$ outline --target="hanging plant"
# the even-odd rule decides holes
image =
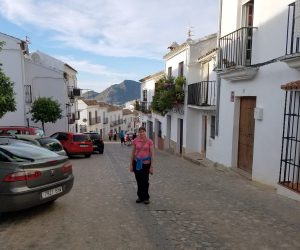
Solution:
[[[168,77],[164,76],[164,77],[155,83],[155,94],[153,97],[152,105],[151,106],[152,110],[164,115],[170,110],[174,107],[173,106],[179,103],[181,104],[184,103],[184,92],[183,87],[186,81],[185,77],[181,76],[175,79],[174,77]]]

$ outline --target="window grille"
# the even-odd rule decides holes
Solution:
[[[32,98],[31,85],[26,85],[24,86],[25,88],[25,102],[28,103],[32,103]]]
[[[284,117],[283,130],[282,141],[281,158],[279,180],[279,184],[300,193],[300,132],[300,128],[299,124],[300,120],[300,91],[286,91]]]

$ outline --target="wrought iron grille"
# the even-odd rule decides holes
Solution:
[[[28,103],[32,103],[32,98],[31,85],[26,85],[24,86],[25,88],[25,102]]]
[[[299,130],[300,130],[299,124],[300,120],[300,91],[286,91],[285,104],[284,115],[283,132],[282,141],[281,158],[279,180],[279,184],[300,193],[300,134]]]
[[[252,42],[253,31],[256,27],[243,27],[239,29],[220,38],[219,42],[220,42],[219,58],[218,63],[218,69],[224,69],[237,66],[251,66]]]
[[[216,104],[216,82],[214,81],[204,81],[196,83],[195,83],[188,85],[188,104],[190,105],[203,106],[215,106]]]

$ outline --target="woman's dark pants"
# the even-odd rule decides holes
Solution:
[[[149,200],[150,196],[149,195],[149,173],[150,163],[148,164],[143,164],[143,168],[140,170],[136,170],[136,164],[135,160],[133,165],[135,176],[137,183],[137,194],[138,198],[142,201],[147,200]]]

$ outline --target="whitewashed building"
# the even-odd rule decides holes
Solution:
[[[220,91],[219,108],[216,120],[218,129],[212,144],[212,150],[207,154],[207,158],[232,168],[254,180],[277,188],[279,193],[300,200],[300,190],[299,135],[299,99],[300,59],[299,55],[300,23],[299,18],[300,14],[299,1],[283,0],[266,0],[262,1],[256,0],[220,0],[220,22],[219,53],[217,72],[220,78]]]
[[[211,153],[210,152],[212,143],[215,136],[215,119],[217,99],[218,89],[217,90],[216,75],[214,71],[213,71],[216,66],[217,46],[217,34],[213,34],[198,40],[194,46],[190,46],[189,51],[189,61],[187,67],[187,72],[186,76],[187,80],[187,87],[186,91],[187,95],[185,110],[186,114],[184,122],[186,123],[184,134],[187,136],[184,144],[185,149],[185,153],[200,153],[202,158]]]
[[[26,114],[28,110],[26,109],[25,92],[24,85],[26,85],[25,80],[26,77],[25,72],[25,58],[29,58],[29,54],[27,42],[23,40],[1,33],[0,34],[0,40],[6,42],[0,53],[0,61],[2,65],[1,67],[6,75],[14,82],[14,91],[16,94],[16,111],[6,113],[0,120],[0,125],[5,126],[14,125],[27,126],[28,122],[26,118]]]
[[[133,111],[128,109],[123,109],[122,112],[123,123],[122,126],[122,130],[126,132],[137,132],[138,126],[136,120],[137,122],[138,113],[137,111]]]
[[[96,101],[97,100],[91,100],[79,99],[78,102],[78,109],[80,118],[78,119],[79,132],[83,133],[84,132],[97,132],[99,133],[101,137],[105,137],[106,134],[108,130],[107,125],[107,117],[109,105],[105,103]]]
[[[184,105],[175,105],[173,109],[165,115],[166,121],[166,130],[162,132],[165,139],[165,149],[180,155],[189,152],[200,152],[205,153],[207,145],[207,139],[211,133],[208,128],[210,128],[211,118],[214,114],[215,108],[216,89],[215,82],[215,75],[212,71],[214,67],[216,48],[216,33],[199,39],[193,40],[189,38],[182,44],[173,43],[170,47],[170,52],[164,56],[165,62],[165,75],[175,77],[183,76],[186,78],[185,93],[185,98]]]
[[[151,106],[155,90],[155,83],[164,76],[164,71],[161,71],[145,77],[139,80],[141,83],[141,97],[139,115],[139,120],[140,124],[146,128],[147,136],[153,140],[156,147],[160,149],[164,149],[164,139],[162,136],[162,131],[165,127],[165,118],[157,113],[151,112]],[[156,126],[153,125],[156,124]]]
[[[45,131],[46,135],[50,135],[55,132],[60,131],[76,131],[75,119],[76,121],[76,98],[72,95],[73,99],[68,94],[68,90],[69,86],[73,86],[72,91],[77,85],[76,77],[77,71],[70,66],[54,58],[39,51],[30,54],[28,48],[27,42],[2,33],[0,33],[0,40],[6,42],[0,54],[0,60],[3,65],[3,69],[5,73],[14,83],[14,91],[16,94],[16,106],[17,110],[14,112],[10,112],[3,116],[0,121],[0,125],[5,126],[13,125],[26,126],[37,126],[42,127],[41,123],[33,123],[29,112],[33,101],[40,97],[50,97],[60,103],[63,117],[53,124],[49,123],[45,123]]]

